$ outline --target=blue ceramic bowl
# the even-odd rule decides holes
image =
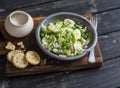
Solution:
[[[81,15],[69,12],[58,12],[60,13],[56,13],[49,16],[44,19],[38,26],[36,32],[36,39],[38,44],[42,51],[46,53],[48,55],[54,58],[59,60],[63,60],[67,61],[74,60],[81,58],[86,55],[89,51],[95,47],[97,40],[97,35],[96,31],[92,25],[89,21],[89,20],[82,16]],[[56,19],[61,19],[62,20],[66,19],[66,18],[74,20],[76,23],[78,22],[82,23],[87,27],[88,31],[92,33],[91,41],[90,42],[87,49],[81,54],[79,55],[69,57],[65,57],[59,56],[47,50],[42,44],[40,34],[41,30],[41,26],[39,25],[44,24],[45,26],[49,26],[48,25],[51,21],[53,24]]]

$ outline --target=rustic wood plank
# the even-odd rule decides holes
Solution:
[[[58,0],[24,0],[26,1],[18,0],[11,0],[9,3],[8,0],[0,0],[0,6],[1,8],[0,12],[2,12],[13,9],[18,9],[24,7],[32,6],[40,4],[48,3],[51,2],[51,3],[56,1],[60,1]]]
[[[9,78],[5,81],[4,85],[7,84],[11,84],[7,86],[10,88],[30,88],[28,87],[35,88],[49,88],[47,87],[54,88],[85,88],[116,88],[120,87],[120,70],[119,65],[120,67],[120,58],[114,58],[114,60],[110,60],[103,63],[103,66],[99,69],[80,70],[75,71],[71,72],[64,72],[54,73],[44,74],[28,76],[23,76],[15,78]]]
[[[100,67],[102,65],[102,61],[103,61],[99,47],[98,43],[95,48],[95,51],[96,63],[92,64],[88,63],[88,55],[87,55],[81,59],[74,61],[64,62],[66,61],[53,60],[55,59],[51,58],[43,53],[40,49],[37,48],[39,48],[35,40],[35,30],[38,25],[41,21],[42,19],[43,21],[44,17],[41,17],[37,18],[33,18],[35,25],[33,29],[33,30],[30,35],[23,38],[16,38],[9,35],[5,31],[3,23],[5,22],[1,21],[0,20],[1,27],[2,28],[0,28],[3,35],[5,39],[9,41],[13,41],[14,44],[17,44],[15,43],[22,40],[23,41],[25,45],[27,50],[34,50],[38,52],[40,55],[42,60],[42,58],[47,58],[48,60],[46,65],[44,66],[39,65],[35,66],[29,66],[28,68],[22,69],[18,69],[14,67],[11,63],[7,61],[6,66],[6,75],[9,76],[25,75],[30,74],[45,73],[45,72],[62,71],[70,70],[83,69],[91,68]],[[5,49],[5,46],[7,42],[6,41],[2,42],[1,40],[0,45],[0,54],[7,54],[8,50]],[[90,18],[91,16],[91,14],[86,14],[84,15],[86,18]]]
[[[98,12],[103,11],[105,11],[103,12],[108,11],[116,9],[119,9],[120,7],[120,0],[114,0],[116,1],[112,0],[90,0],[91,5],[98,10],[96,11]]]
[[[88,8],[92,5],[89,5],[89,2],[86,0],[82,1],[80,0],[76,2],[75,2],[72,0],[66,1],[68,0],[56,0],[56,3],[55,0],[52,2],[48,1],[50,0],[44,0],[46,1],[42,0],[28,1],[17,1],[17,3],[14,3],[10,2],[10,3],[5,0],[6,1],[2,0],[1,2],[2,8],[0,8],[6,10],[4,11],[10,10],[14,8],[14,9],[20,7],[29,6],[30,5],[34,5],[34,6],[30,7],[27,7],[32,10],[33,10],[34,7],[34,10],[40,10],[37,12],[41,12],[41,9],[43,11],[48,9],[49,11],[49,9],[52,10],[56,11],[53,9],[61,9],[62,11],[62,8],[67,10],[67,7],[69,7],[69,9],[73,9],[73,7],[76,8],[77,11],[78,7],[82,9],[84,8],[85,10],[85,7],[88,12],[87,8]],[[38,3],[43,3],[41,2],[50,2],[48,3],[40,4]],[[33,4],[37,4],[39,5],[35,5]],[[78,5],[80,4],[83,6]],[[11,1],[16,1],[14,0],[13,0]],[[10,4],[11,3],[11,5],[7,5]],[[18,9],[22,9],[22,8],[20,8]],[[48,14],[50,13],[48,12],[47,12]],[[24,9],[26,8],[23,8],[23,10]],[[87,7],[88,5],[89,7]]]
[[[88,10],[92,9],[90,10],[93,12],[103,11],[106,10],[104,11],[117,8],[120,8],[120,1],[119,0],[113,1],[115,0],[88,0],[80,1],[80,2],[77,0],[77,2],[74,2],[74,0],[69,0],[69,2],[66,0],[33,0],[35,1],[29,0],[24,1],[18,0],[20,1],[12,0],[10,1],[12,2],[8,2],[7,0],[1,0],[0,3],[1,10],[0,11],[1,12],[9,10],[14,9],[25,7],[36,6],[34,5],[39,5],[47,3],[51,3],[51,4],[55,2],[56,3],[60,3],[58,4],[63,6],[63,3],[67,1],[67,3],[71,4],[69,3],[73,2],[71,3],[76,3],[76,8],[77,6],[78,8],[78,4],[77,3],[78,3],[84,6],[84,8],[89,8],[90,5],[92,7]],[[16,3],[13,3],[14,2]],[[80,5],[79,6],[80,8]]]
[[[117,31],[120,31],[120,24],[119,26],[120,20],[119,21],[120,17],[119,14],[120,16],[120,9],[117,10],[109,11],[110,12],[105,12],[98,14],[98,30],[97,30],[99,34],[100,35],[109,33]]]
[[[30,7],[24,8],[20,8],[20,10],[22,10],[26,11],[32,15],[33,17],[42,16],[46,16],[56,12],[65,11],[75,12],[78,13],[89,13],[90,8],[91,10],[91,5],[89,5],[87,0],[83,1],[79,0],[77,2],[72,0],[67,1],[69,0],[61,0],[63,1],[59,1],[50,3],[40,4]],[[14,10],[9,10],[11,11],[7,11],[5,12],[0,14],[1,19],[2,18],[5,18],[8,14],[12,12]]]
[[[99,36],[99,40],[98,38],[101,49],[104,60],[107,60],[111,58],[118,57],[120,56],[120,31],[116,31],[118,32],[114,32],[106,35]]]
[[[5,18],[8,14],[14,10],[17,10],[18,7],[25,7],[23,8],[19,8],[20,10],[24,10],[31,14],[33,15],[31,16],[46,16],[56,12],[65,11],[67,11],[79,13],[91,13],[99,11],[98,9],[97,11],[97,7],[99,7],[99,3],[100,3],[99,0],[98,1],[96,0],[82,0],[84,1],[79,0],[75,1],[71,0],[67,1],[69,0],[55,0],[57,1],[53,0],[53,1],[51,0],[51,2],[48,0],[43,1],[45,0],[36,0],[36,2],[34,1],[17,1],[17,3],[7,2],[6,0],[1,0],[1,12],[4,11],[4,13],[1,13],[0,16],[1,18]],[[106,8],[111,6],[112,5],[108,5],[107,7],[106,5]],[[100,6],[104,3],[104,2],[100,4]],[[28,5],[34,5],[31,7]],[[15,2],[15,0],[11,0],[13,1]],[[45,2],[44,3],[44,4],[41,3]],[[38,4],[36,5],[33,4]],[[47,3],[48,2],[50,3]]]

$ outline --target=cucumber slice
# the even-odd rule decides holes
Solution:
[[[56,27],[61,28],[63,26],[63,22],[57,22],[55,25]]]
[[[46,37],[43,37],[42,40],[43,45],[46,46],[48,45],[48,41]]]
[[[46,25],[45,27],[42,23],[41,26],[41,30],[43,33],[47,33],[48,31],[46,27]]]
[[[51,22],[48,26],[48,30],[51,32],[54,32],[55,30],[55,25],[52,23]]]

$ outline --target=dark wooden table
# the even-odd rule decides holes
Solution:
[[[22,76],[18,77],[6,78],[4,73],[5,67],[5,56],[0,56],[0,88],[116,88],[120,87],[120,0],[8,0],[0,0],[0,19],[4,19],[10,13],[15,10],[23,10],[27,12],[33,16],[33,17],[42,16],[47,16],[53,13],[58,12],[65,11],[74,12],[79,14],[90,13],[97,14],[98,16],[98,31],[97,29],[99,36],[98,41],[100,45],[101,50],[104,60],[103,65],[101,68],[97,69],[78,70],[70,72],[60,72],[41,74],[29,76]],[[2,37],[0,34],[0,39],[2,39]]]

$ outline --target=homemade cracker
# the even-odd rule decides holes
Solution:
[[[9,50],[11,50],[7,55],[7,60],[11,62],[15,67],[19,68],[23,68],[27,67],[29,63],[33,65],[36,65],[40,63],[40,57],[38,53],[34,51],[27,51],[26,55],[23,50],[18,50],[20,49],[15,50],[15,48],[16,48],[14,44],[11,43],[13,42],[8,42],[6,47],[5,48]],[[19,42],[17,44],[20,48],[24,49],[25,47],[23,43],[23,41]]]
[[[30,64],[35,65],[39,64],[40,62],[40,57],[38,53],[34,51],[28,51],[26,54],[26,59]]]
[[[25,58],[25,54],[23,53],[17,53],[13,58],[13,60],[12,61],[14,66],[18,68],[24,68],[28,66],[28,63]]]
[[[24,52],[20,50],[12,50],[14,51],[10,51],[7,55],[7,60],[11,62],[12,62],[12,60],[15,55],[21,53],[19,54],[24,54]]]

